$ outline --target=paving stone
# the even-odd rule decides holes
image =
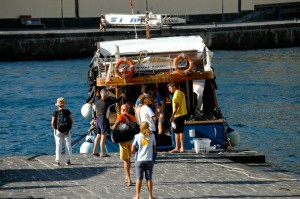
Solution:
[[[160,152],[154,167],[153,181],[154,185],[153,189],[154,197],[159,198],[172,198],[176,199],[189,198],[263,198],[300,198],[300,182],[294,174],[275,170],[267,164],[240,164],[227,159],[210,154],[205,155],[189,152],[177,154],[172,154],[165,152]],[[54,155],[38,156],[31,160],[29,156],[22,156],[0,157],[0,198],[69,198],[73,199],[82,198],[102,198],[106,199],[117,198],[132,198],[135,194],[135,186],[127,186],[124,182],[124,174],[123,163],[119,158],[119,153],[110,153],[111,157],[105,158],[96,157],[90,154],[74,154],[72,161],[72,165],[68,166],[63,165],[59,167],[53,166],[54,160]],[[146,183],[143,181],[141,198],[148,198]],[[134,162],[131,166],[132,181],[135,181],[135,173]]]

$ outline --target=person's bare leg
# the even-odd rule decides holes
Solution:
[[[105,147],[107,134],[101,134],[100,146],[101,152],[100,151],[100,156],[106,154],[104,153]]]
[[[158,125],[158,135],[161,135],[163,131],[163,123],[159,122]]]
[[[153,185],[152,180],[147,180],[147,186],[149,195],[149,199],[152,199],[153,197],[152,191],[153,189]]]
[[[124,160],[124,164],[125,178],[127,182],[128,185],[131,185],[130,169],[131,164],[130,161],[130,159],[126,159],[128,160]]]
[[[180,140],[180,135],[177,133],[175,133],[175,149],[174,149],[169,152],[173,153],[171,152],[175,153],[173,152],[179,152],[179,150],[180,146],[179,148]]]
[[[139,199],[141,188],[142,184],[142,180],[137,179],[136,182],[136,194],[134,198],[135,199]]]
[[[184,152],[184,133],[181,133],[179,134],[180,138],[180,143],[181,147],[180,148],[180,152]]]
[[[94,142],[93,154],[99,153],[98,152],[98,145],[101,138],[101,134],[97,134],[97,135]]]

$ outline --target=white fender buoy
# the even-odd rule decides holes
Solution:
[[[89,139],[87,140],[81,145],[80,149],[80,153],[92,153],[93,151],[93,145],[94,147],[92,139]]]
[[[81,109],[81,113],[84,118],[90,119],[92,116],[92,105],[88,103],[87,103],[83,105]]]
[[[235,146],[239,144],[240,142],[240,136],[238,132],[234,131],[233,131],[229,133],[228,132],[228,137],[230,140],[232,146]]]

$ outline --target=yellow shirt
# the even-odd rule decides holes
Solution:
[[[178,103],[179,107],[178,110],[174,116],[175,118],[181,116],[187,115],[187,111],[186,102],[185,96],[183,92],[179,90],[176,90],[174,93],[172,101],[172,107],[174,111],[175,107],[175,103]]]

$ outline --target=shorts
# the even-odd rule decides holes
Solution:
[[[98,134],[106,134],[110,133],[110,124],[108,119],[104,116],[99,116],[98,118],[97,116],[96,123],[96,129]]]
[[[184,115],[185,116],[180,116],[175,118],[174,120],[175,126],[176,124],[176,129],[173,128],[173,132],[176,133],[183,133],[184,131],[184,121],[186,116]]]
[[[121,142],[119,143],[120,153],[120,159],[123,160],[127,160],[131,158],[131,149],[132,143],[131,141],[127,141],[125,142]]]
[[[136,172],[136,176],[137,180],[143,180],[143,175],[145,172],[145,178],[148,182],[148,180],[152,180],[152,176],[154,163],[153,161],[136,161],[135,164]]]

